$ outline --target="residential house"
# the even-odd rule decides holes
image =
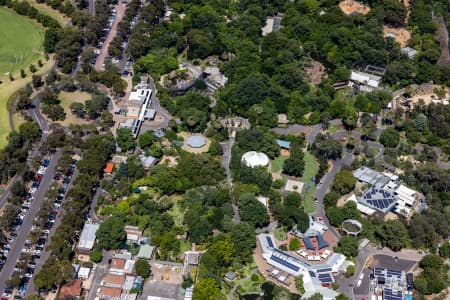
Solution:
[[[78,271],[78,278],[81,279],[88,279],[90,275],[91,269],[91,268],[84,267],[80,267],[80,269]]]
[[[371,92],[377,90],[381,88],[381,81],[382,77],[380,76],[365,72],[358,71],[352,70],[350,76],[348,85],[353,88],[354,88],[357,93],[362,92]]]
[[[125,225],[124,230],[127,236],[127,243],[131,244],[132,243],[138,243],[140,239],[142,236],[142,230],[138,229],[140,228],[136,226]]]
[[[62,286],[59,292],[58,298],[60,299],[64,299],[67,297],[74,298],[78,298],[81,296],[82,288],[82,283],[80,279],[77,279],[70,283]]]
[[[89,254],[93,247],[95,243],[96,237],[96,233],[99,228],[100,224],[85,224],[82,231],[77,248],[77,252],[83,254]]]
[[[152,258],[155,248],[156,247],[146,244],[145,245],[141,245],[139,251],[137,255],[137,259],[138,258],[149,260]]]
[[[110,300],[121,300],[121,296],[122,292],[121,288],[109,287],[101,287],[100,290],[99,295],[99,299]]]
[[[101,285],[107,287],[122,288],[122,286],[125,282],[125,280],[126,276],[124,274],[120,275],[116,274],[108,274],[102,279],[101,284]]]

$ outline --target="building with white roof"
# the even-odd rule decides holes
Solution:
[[[396,195],[397,199],[395,210],[396,213],[408,218],[412,215],[413,212],[417,210],[419,206],[422,199],[422,195],[416,191],[405,186],[405,185],[401,184],[395,189],[394,194]]]
[[[407,55],[409,59],[411,59],[415,57],[417,55],[418,51],[410,47],[405,47],[401,49],[401,52]]]
[[[247,152],[242,156],[241,161],[247,166],[252,168],[261,166],[264,167],[268,166],[269,162],[269,159],[267,155],[261,152],[252,151],[248,151],[250,152]]]
[[[367,92],[371,92],[380,88],[381,86],[381,76],[379,76],[372,74],[364,72],[352,70],[350,75],[349,84],[350,87],[354,87],[358,89],[360,91]]]
[[[90,253],[95,243],[96,237],[96,233],[99,228],[100,224],[85,224],[82,231],[77,248],[78,253]]]
[[[367,216],[371,216],[372,215],[377,211],[358,202],[358,201],[355,194],[352,193],[346,200],[347,201],[352,201],[356,203],[357,207],[358,210],[363,214]]]
[[[355,178],[362,182],[370,184],[372,186],[365,191],[363,195],[357,199],[357,206],[360,211],[367,215],[371,215],[375,210],[384,213],[391,211],[406,218],[410,218],[415,211],[420,211],[421,205],[425,208],[426,204],[425,199],[422,194],[400,183],[398,175],[388,172],[381,173],[364,166],[353,172]],[[355,200],[350,198],[346,200]]]
[[[91,271],[91,268],[84,267],[80,267],[80,269],[78,271],[78,278],[83,279],[88,279]]]

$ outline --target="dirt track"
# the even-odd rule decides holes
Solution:
[[[448,32],[446,26],[445,19],[441,16],[437,18],[438,26],[437,34],[436,35],[436,39],[439,41],[441,50],[441,54],[437,64],[441,66],[450,67],[450,58],[448,42]]]

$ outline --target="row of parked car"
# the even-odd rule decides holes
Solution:
[[[42,224],[36,220],[31,229],[31,235],[35,236],[39,234],[39,238],[33,244],[31,237],[25,241],[24,246],[16,263],[12,276],[19,276],[21,280],[18,288],[18,292],[14,299],[19,300],[24,297],[28,287],[29,282],[32,278],[35,272],[37,262],[40,258],[56,220],[69,184],[72,179],[75,169],[77,161],[73,159],[71,164],[64,174],[57,172],[53,179],[59,186],[57,198],[53,199],[51,209],[44,224]],[[11,297],[12,286],[7,286],[2,296],[5,297]]]
[[[26,196],[22,204],[21,209],[19,213],[16,217],[11,225],[10,229],[7,233],[7,244],[2,245],[1,249],[0,262],[0,270],[2,270],[4,265],[6,262],[12,248],[21,229],[24,220],[34,198],[34,196],[38,189],[50,163],[50,158],[43,160],[34,179],[33,180]],[[11,295],[12,289],[12,285],[7,285],[2,295],[2,299],[7,298]],[[26,244],[30,241],[26,240],[24,244]]]
[[[108,19],[108,23],[104,28],[102,34],[102,35],[99,39],[98,43],[97,44],[97,48],[101,49],[102,48],[111,28],[113,24],[117,14],[115,9],[113,7],[111,14]],[[98,51],[94,51],[94,54],[91,60],[91,64],[95,65],[97,59],[100,53],[100,50],[96,50]]]

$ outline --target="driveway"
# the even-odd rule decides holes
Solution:
[[[31,206],[24,219],[16,240],[12,246],[9,255],[1,273],[0,274],[0,291],[3,291],[7,280],[9,280],[23,248],[32,226],[37,213],[40,209],[46,193],[52,182],[55,174],[55,169],[58,161],[62,154],[62,151],[57,151],[51,158],[51,160],[47,172],[43,178],[39,187],[34,196]]]

